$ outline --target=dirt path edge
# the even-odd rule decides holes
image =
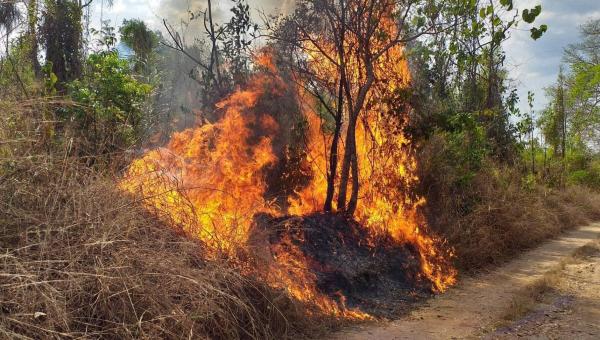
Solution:
[[[498,319],[510,303],[513,296],[526,286],[538,279],[575,250],[600,236],[600,223],[595,223],[565,233],[561,237],[547,242],[536,248],[522,254],[516,259],[491,272],[473,277],[468,277],[444,294],[434,297],[423,306],[414,310],[407,316],[395,321],[373,324],[357,329],[348,329],[332,335],[332,339],[445,339],[474,337]]]

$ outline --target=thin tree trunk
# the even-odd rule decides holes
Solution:
[[[38,59],[38,50],[37,33],[36,28],[38,20],[37,5],[38,5],[37,0],[29,0],[28,7],[27,6],[28,17],[29,31],[28,33],[31,45],[30,48],[30,58],[35,77],[39,79],[41,76],[41,66]]]
[[[324,206],[324,211],[328,212],[332,211],[332,206],[335,188],[335,179],[337,171],[339,138],[341,132],[343,109],[343,82],[340,76],[340,82],[339,82],[337,110],[335,120],[335,128],[330,153],[330,167],[327,180],[327,189],[326,198]]]
[[[218,54],[217,37],[215,33],[214,25],[212,15],[212,4],[211,0],[208,0],[208,11],[209,27],[210,31],[209,33],[212,47],[211,50],[211,72],[213,72],[213,68],[216,76],[217,86],[220,93],[222,89],[221,86],[221,79],[219,58]]]
[[[349,178],[352,159],[352,149],[351,144],[354,139],[357,119],[356,115],[351,111],[350,118],[348,124],[346,136],[346,142],[344,150],[344,157],[340,177],[340,181],[338,193],[338,200],[337,207],[338,211],[346,211],[346,203],[347,189]]]
[[[368,93],[374,81],[375,77],[372,62],[369,55],[365,55],[364,59],[366,71],[366,82],[361,86],[355,101],[353,105],[351,98],[351,93],[349,90],[349,86],[346,82],[345,88],[350,115],[346,140],[344,159],[342,167],[340,186],[338,197],[338,211],[346,211],[347,214],[352,215],[354,212],[358,198],[358,194],[359,184],[354,182],[359,180],[357,175],[353,177],[353,186],[350,200],[349,209],[346,208],[346,200],[347,188],[351,166],[355,165],[354,170],[358,175],[358,166],[356,150],[356,127],[359,116],[362,110]]]
[[[347,211],[348,215],[353,215],[355,211],[357,206],[359,189],[360,184],[359,181],[359,167],[356,146],[356,141],[354,135],[354,140],[352,143],[352,148],[351,152],[352,158],[352,190],[350,199],[348,204]]]

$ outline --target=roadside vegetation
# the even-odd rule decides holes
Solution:
[[[190,25],[202,23],[203,29],[190,37],[165,20],[161,30],[151,30],[142,20],[124,20],[118,28],[105,21],[101,30],[84,30],[90,18],[83,15],[90,2],[35,0],[25,2],[0,2],[0,40],[5,42],[0,62],[0,336],[11,338],[158,338],[271,339],[316,337],[349,321],[347,317],[327,313],[244,271],[237,258],[207,255],[207,244],[166,222],[144,206],[146,198],[125,193],[117,187],[129,164],[148,148],[164,146],[177,130],[216,122],[221,112],[217,104],[247,84],[253,74],[272,75],[272,69],[254,61],[264,45],[277,56],[278,66],[292,85],[309,79],[302,91],[320,101],[318,112],[328,140],[352,140],[355,136],[340,134],[347,113],[358,132],[364,112],[373,108],[373,97],[398,125],[384,132],[410,140],[405,152],[415,158],[415,183],[389,191],[406,194],[402,199],[424,198],[426,203],[419,207],[428,227],[455,256],[450,260],[463,275],[500,263],[568,229],[600,219],[600,156],[598,148],[600,69],[600,20],[583,23],[581,41],[568,47],[556,85],[546,91],[551,104],[542,113],[519,112],[517,95],[508,78],[503,45],[515,27],[529,29],[533,39],[540,39],[549,28],[536,22],[542,7],[516,9],[511,1],[418,1],[408,1],[413,11],[395,13],[394,19],[402,20],[396,39],[384,34],[364,36],[357,54],[373,40],[395,44],[404,54],[411,73],[408,87],[396,89],[392,98],[381,94],[389,79],[375,79],[358,84],[338,66],[327,80],[294,56],[311,50],[305,42],[325,28],[331,41],[345,35],[346,18],[321,27],[325,14],[346,13],[352,8],[366,8],[364,1],[300,1],[297,11],[284,18],[255,24],[247,1],[234,0],[228,22],[210,22],[211,4],[190,14]],[[339,165],[326,175],[329,192],[322,210],[343,212],[351,216],[359,203],[357,142],[339,144]],[[301,143],[306,122],[284,116],[286,139]],[[294,104],[273,102],[267,108],[298,109]],[[344,42],[328,51],[343,59]],[[535,301],[546,282],[526,293]],[[356,94],[363,90],[373,96],[359,104]],[[299,144],[282,151],[305,156]],[[299,165],[293,157],[283,168]],[[338,156],[337,143],[327,156]],[[341,199],[332,192],[346,192]],[[345,113],[344,104],[354,109]]]

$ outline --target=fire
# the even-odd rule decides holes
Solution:
[[[245,243],[254,216],[257,212],[276,213],[264,197],[265,183],[260,171],[277,159],[272,151],[271,137],[279,130],[277,124],[271,116],[250,112],[246,110],[255,106],[266,85],[275,85],[270,89],[277,92],[279,83],[273,83],[264,75],[255,79],[247,89],[235,93],[218,105],[225,113],[219,122],[176,133],[166,147],[150,151],[130,165],[125,179],[119,184],[124,191],[141,192],[147,206],[166,216],[172,224],[195,236],[220,253],[230,253]],[[257,126],[264,132],[264,136],[256,136],[250,126]]]
[[[299,93],[300,109],[307,123],[305,153],[305,162],[311,174],[310,181],[284,200],[286,204],[278,204],[274,198],[269,200],[267,170],[287,155],[277,148],[274,141],[282,132],[275,113],[267,111],[260,101],[267,97],[272,101],[282,100],[289,95],[290,85],[280,75],[270,53],[261,53],[255,62],[265,71],[255,73],[245,89],[238,90],[217,105],[222,117],[219,121],[176,133],[165,147],[149,151],[131,164],[120,184],[121,190],[142,195],[146,206],[175,227],[202,240],[209,250],[209,255],[235,257],[238,251],[246,246],[257,214],[264,213],[272,216],[303,215],[321,210],[326,196],[328,163],[327,152],[332,138],[325,132],[324,121],[314,108],[314,100],[304,93]],[[402,46],[394,46],[376,64],[375,71],[378,82],[371,93],[357,130],[357,148],[361,188],[355,218],[375,236],[387,232],[399,244],[409,243],[419,249],[422,279],[431,281],[434,290],[443,291],[455,282],[456,273],[449,263],[449,254],[440,250],[441,240],[429,235],[420,209],[425,203],[424,199],[411,194],[419,180],[416,174],[417,164],[410,139],[402,132],[407,122],[401,118],[407,114],[390,115],[410,83],[410,73]],[[343,307],[344,296],[337,302],[318,292],[315,275],[308,269],[310,261],[299,248],[272,248],[275,264],[265,276],[272,286],[283,289],[298,300],[307,302],[335,315],[360,319],[369,318],[367,314]],[[327,77],[335,66],[317,56],[311,56],[310,65],[315,73]],[[396,104],[381,99],[396,93]],[[388,22],[390,31],[394,25]]]
[[[363,224],[372,229],[374,233],[387,232],[399,242],[406,242],[416,245],[420,251],[422,272],[434,285],[435,290],[442,292],[456,282],[456,272],[447,262],[452,253],[441,253],[438,248],[442,241],[426,234],[425,222],[419,210],[426,202],[424,198],[410,196],[419,179],[416,175],[417,165],[410,140],[402,132],[407,123],[406,114],[399,116],[391,114],[396,107],[404,105],[402,95],[409,87],[411,78],[408,64],[402,45],[393,45],[374,65],[374,71],[377,81],[366,102],[367,109],[358,124],[356,137],[360,187],[358,205],[354,216]],[[314,176],[310,185],[298,193],[298,199],[293,198],[289,213],[300,215],[321,210],[326,196],[328,163],[327,154],[331,141],[323,130],[322,120],[317,114],[317,110],[305,104],[305,115],[309,121],[308,158]],[[309,66],[318,79],[334,79],[328,86],[335,87],[335,78],[330,77],[336,73],[338,67],[322,51],[329,55],[335,55],[334,47],[330,43],[323,41],[314,42],[309,40],[306,50],[320,52],[309,55]],[[351,77],[360,82],[362,76],[359,71],[361,62],[356,55],[351,53],[355,40],[351,35],[346,42],[347,69],[356,71]],[[396,28],[391,18],[383,18],[381,28],[391,36],[395,36]],[[374,50],[388,43],[386,39],[373,42]],[[303,103],[310,103],[311,99],[305,99]],[[396,101],[390,106],[390,98]],[[355,97],[358,90],[352,89]]]

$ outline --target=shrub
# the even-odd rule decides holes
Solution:
[[[464,272],[476,270],[490,265],[499,264],[518,254],[523,250],[536,245],[550,237],[556,236],[563,230],[600,218],[600,196],[587,188],[575,185],[554,189],[539,185],[535,176],[525,174],[517,167],[512,167],[493,161],[485,156],[479,164],[479,168],[468,168],[471,177],[466,181],[464,163],[456,158],[460,153],[457,143],[446,133],[438,133],[423,144],[419,154],[419,176],[421,180],[420,193],[427,198],[426,216],[432,229],[447,239],[449,245],[455,248],[457,266]],[[586,181],[590,178],[588,172],[579,172],[576,177]],[[462,152],[468,152],[472,147],[466,144]]]
[[[141,132],[141,123],[144,112],[144,106],[153,88],[148,84],[142,83],[134,78],[131,67],[128,61],[120,58],[116,52],[102,52],[89,55],[86,65],[86,72],[83,79],[74,81],[68,84],[69,94],[78,106],[66,109],[60,111],[60,115],[75,122],[77,126],[76,130],[85,135],[86,139],[90,144],[92,154],[100,154],[125,149],[135,143]]]

